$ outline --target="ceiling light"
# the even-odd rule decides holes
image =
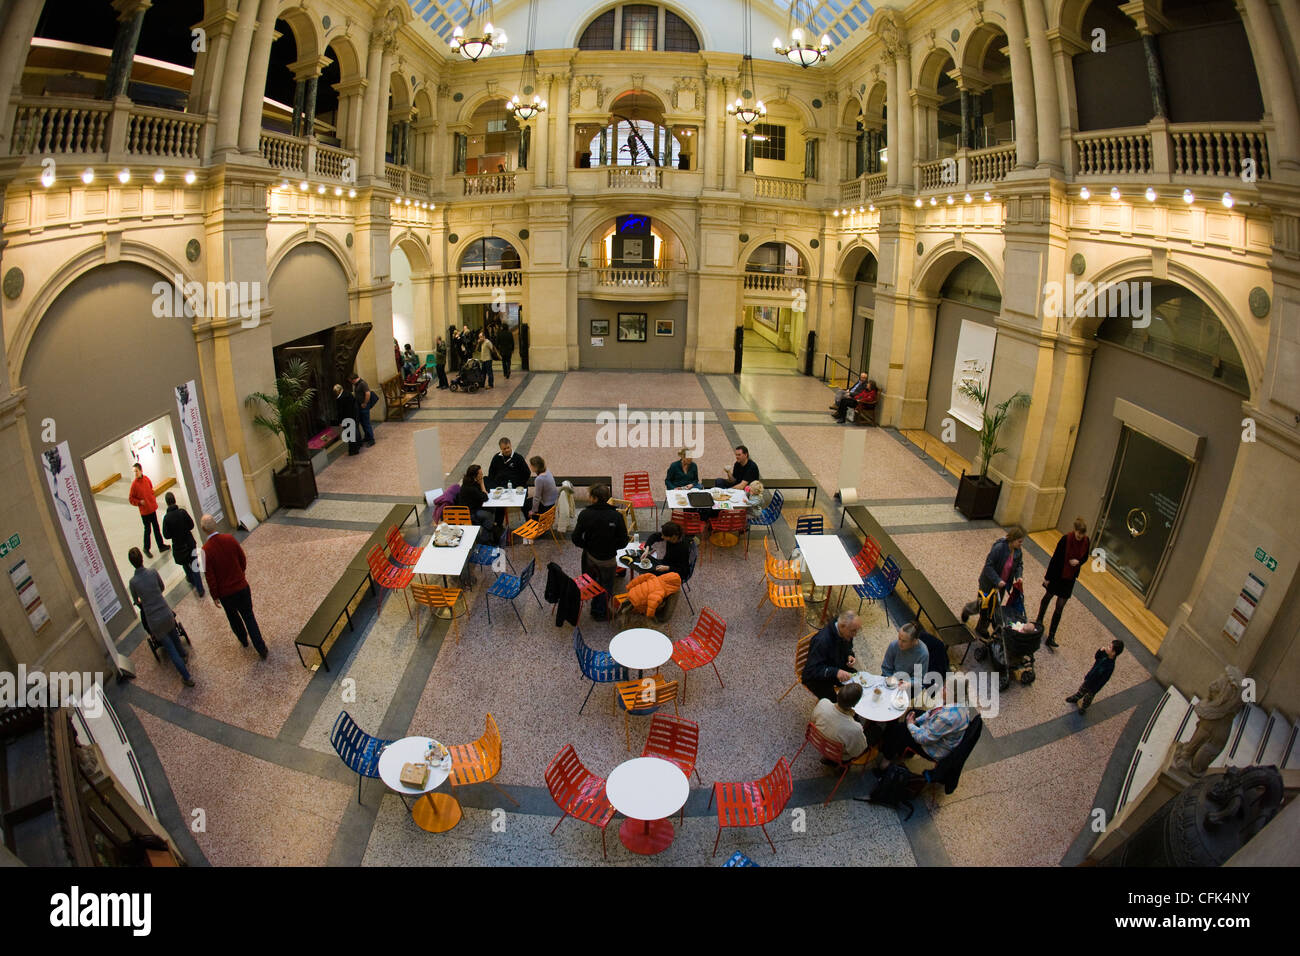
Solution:
[[[932,207],[937,206],[937,200],[933,195],[930,199],[930,204]]]
[[[326,191],[326,187],[323,183],[317,186],[317,193],[323,195]]]
[[[131,176],[129,169],[121,169],[117,175],[119,182],[124,185],[130,182]]]
[[[874,203],[873,203],[868,206],[868,211],[875,213],[875,208]]]
[[[1224,192],[1221,200],[1223,207],[1231,209],[1235,205],[1235,201],[1230,192]]]
[[[838,218],[840,214],[840,210],[833,210],[832,214],[834,218],[835,217]]]
[[[336,186],[334,190],[334,195],[337,197],[341,197],[343,193],[342,186]]]
[[[1091,193],[1087,186],[1082,186],[1079,191],[1079,196],[1081,200],[1086,200],[1090,199]]]
[[[83,183],[89,185],[94,181],[95,175],[93,169],[87,168],[81,173],[81,179]]]
[[[950,205],[954,204],[954,198],[952,195],[948,195],[946,199],[946,204]]]
[[[1152,187],[1147,187],[1144,194],[1147,200],[1153,202],[1157,199],[1157,195],[1156,190]]]
[[[1110,199],[1117,201],[1121,198],[1121,190],[1117,187],[1112,187],[1110,191]]]
[[[355,188],[351,188],[353,189],[349,189],[348,196],[350,198],[356,198],[356,192]]]
[[[192,185],[196,180],[196,175],[194,171],[190,170],[185,173],[184,180],[187,185]],[[284,185],[287,187],[287,180]]]
[[[165,172],[161,168],[154,170],[153,177],[154,182],[160,184],[165,180]]]

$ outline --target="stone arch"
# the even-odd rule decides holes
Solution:
[[[420,85],[416,90],[413,100],[414,109],[417,115],[421,119],[431,119],[434,115],[434,110],[433,101],[428,89],[427,85]]]
[[[750,241],[744,244],[741,248],[736,267],[742,275],[754,251],[763,245],[770,242],[777,242],[789,245],[797,250],[805,266],[807,279],[811,282],[818,278],[813,274],[814,265],[816,261],[813,251],[804,242],[793,239],[786,235],[778,234],[775,230],[757,236],[751,235]]]
[[[21,373],[26,356],[41,321],[58,296],[78,279],[95,268],[110,264],[106,247],[101,244],[81,252],[52,272],[36,293],[20,318],[7,352],[10,380],[15,389],[22,383]],[[205,281],[204,274],[190,272],[186,264],[155,247],[136,241],[123,238],[119,254],[112,261],[133,262],[153,270],[165,279],[173,281],[179,274],[184,282]]]
[[[932,93],[936,91],[942,79],[946,73],[954,68],[957,62],[955,52],[943,46],[938,46],[928,52],[920,62],[916,72],[915,84],[917,89]]]
[[[682,246],[687,258],[686,271],[696,271],[699,267],[699,254],[695,244],[695,229],[672,210],[659,208],[633,197],[609,202],[601,209],[590,214],[574,226],[567,261],[568,269],[577,269],[581,257],[591,241],[594,230],[610,218],[630,213],[645,214],[668,228]]]
[[[476,112],[487,104],[498,101],[504,104],[510,97],[504,92],[492,93],[486,90],[482,90],[467,96],[461,105],[457,118],[456,123],[467,125],[471,123]]]
[[[472,232],[459,236],[457,243],[451,246],[451,250],[448,256],[448,270],[454,274],[459,271],[460,263],[469,244],[478,240],[492,237],[503,239],[510,243],[520,257],[520,269],[526,273],[530,268],[530,259],[525,241],[520,238],[516,230],[495,226],[476,229]]]
[[[283,21],[289,28],[293,36],[299,60],[306,60],[320,57],[324,51],[323,39],[318,27],[318,22],[304,7],[289,0],[281,4],[276,15],[278,20]]]
[[[1047,25],[1049,30],[1058,29],[1064,32],[1068,32],[1076,36],[1081,35],[1083,23],[1087,9],[1094,0],[1052,0],[1047,5]],[[1158,1],[1156,7],[1161,5]]]
[[[330,251],[338,262],[346,277],[350,294],[357,288],[357,273],[346,248],[336,237],[324,230],[315,230],[314,234],[304,229],[291,235],[267,258],[267,279],[268,283],[278,266],[295,247],[310,242],[314,242],[320,244]]]
[[[844,105],[837,121],[842,125],[851,125],[856,123],[860,113],[865,113],[865,108],[857,93],[850,93],[844,99]]]
[[[793,110],[802,122],[804,130],[818,129],[819,125],[810,104],[809,104],[792,93],[784,99],[773,98],[764,100],[766,105],[776,104]]]
[[[887,83],[882,79],[877,79],[872,82],[867,91],[863,103],[863,112],[864,118],[880,122],[883,127],[884,119],[884,110],[887,103]]]
[[[412,229],[408,228],[393,238],[390,244],[390,252],[400,248],[405,255],[411,267],[412,273],[412,278],[425,278],[432,272],[432,259],[428,249]]]
[[[627,0],[618,0],[612,3],[607,0],[597,0],[597,2],[586,8],[585,12],[575,18],[574,23],[566,38],[565,49],[576,48],[580,39],[587,28],[595,18],[610,10],[623,5]],[[656,5],[672,12],[688,24],[696,35],[701,51],[715,49],[710,36],[700,21],[690,9],[676,4],[656,2]]]
[[[869,242],[864,238],[858,238],[841,250],[837,259],[833,275],[837,281],[852,282],[865,255],[872,255],[879,263],[880,257],[879,245]]]
[[[413,77],[408,69],[395,65],[389,79],[390,112],[400,116],[405,116],[412,108],[415,88],[412,83]]]
[[[1000,263],[985,249],[977,243],[966,241],[959,246],[954,239],[947,239],[929,249],[917,265],[912,284],[912,291],[928,298],[936,298],[944,282],[955,266],[964,258],[975,258],[989,271],[1001,295],[1005,296],[1005,280]]]
[[[340,82],[344,84],[352,83],[362,78],[363,63],[352,38],[343,33],[341,27],[336,27],[324,40],[323,52],[332,50],[340,71]]]
[[[986,22],[975,27],[966,33],[954,58],[956,65],[964,70],[978,71],[982,68],[990,46],[1000,38],[1007,43],[1007,34],[1000,24]]]

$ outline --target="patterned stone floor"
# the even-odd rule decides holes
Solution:
[[[571,626],[556,627],[553,609],[526,592],[515,602],[524,626],[504,600],[484,597],[493,572],[482,570],[466,593],[456,641],[443,623],[412,619],[400,594],[361,603],[355,629],[330,651],[331,670],[304,670],[292,646],[294,637],[390,504],[419,497],[411,439],[416,430],[439,427],[445,468],[455,481],[471,461],[484,465],[504,434],[526,455],[542,454],[557,474],[612,474],[618,484],[624,471],[649,470],[657,496],[679,438],[620,448],[602,441],[596,415],[625,403],[634,409],[683,411],[699,426],[701,476],[713,478],[743,441],[767,477],[811,475],[822,487],[816,504],[832,534],[841,517],[832,496],[840,471],[843,429],[829,421],[830,390],[814,379],[760,367],[738,377],[681,373],[522,373],[474,395],[436,391],[408,421],[376,425],[376,445],[354,458],[335,456],[317,477],[321,496],[308,510],[279,512],[244,539],[256,609],[271,652],[265,663],[235,642],[221,611],[178,585],[169,594],[192,638],[195,689],[184,689],[168,663],[155,663],[137,630],[124,642],[140,678],[113,691],[166,824],[191,859],[218,865],[596,865],[602,862],[599,833],[572,819],[550,835],[559,813],[544,787],[543,768],[560,747],[572,742],[587,767],[604,776],[643,745],[648,720],[611,713],[612,689],[598,686],[580,717],[578,711],[590,685],[577,673]],[[1114,678],[1085,718],[1065,704],[1101,643],[1128,632],[1082,587],[1067,607],[1058,651],[1040,653],[1034,685],[1014,685],[985,710],[986,730],[954,794],[926,794],[912,816],[850,799],[866,792],[871,779],[854,770],[827,806],[834,779],[807,750],[794,765],[795,792],[786,814],[768,826],[775,856],[758,830],[724,832],[717,860],[740,848],[765,865],[1052,865],[1079,861],[1092,806],[1105,804],[1120,768],[1112,756],[1142,723],[1158,694],[1152,657],[1140,649],[1119,659]],[[694,608],[710,607],[728,623],[717,679],[710,667],[690,673],[679,713],[701,725],[700,770],[671,850],[647,860],[620,845],[617,817],[605,835],[610,865],[707,865],[717,830],[706,787],[714,780],[755,780],[798,749],[813,700],[801,686],[791,691],[795,639],[818,625],[821,606],[770,614],[762,599],[763,535],[755,531],[749,547],[706,552],[691,587]],[[954,481],[890,429],[868,429],[859,475],[859,494],[952,608],[970,599],[985,552],[1001,532],[986,522],[968,524],[951,506]],[[330,749],[329,731],[341,708],[381,738],[427,733],[451,744],[475,739],[490,711],[503,729],[505,763],[496,781],[519,805],[485,784],[457,790],[465,818],[449,833],[434,836],[416,828],[402,800],[376,780],[358,781]],[[893,602],[866,606],[855,652],[875,670],[905,608]],[[537,545],[535,590],[542,595],[548,561],[576,574],[579,550],[547,539]],[[808,506],[795,491],[773,533],[782,552],[792,548],[792,520]],[[1031,543],[1024,564],[1033,612],[1047,555]],[[604,650],[617,630],[584,614],[580,626],[587,643]],[[667,632],[684,637],[696,617],[680,597]],[[535,558],[528,546],[509,551],[516,571]],[[643,532],[658,518],[640,512]]]

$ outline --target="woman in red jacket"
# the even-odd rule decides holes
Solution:
[[[142,466],[137,462],[133,467],[135,475],[129,490],[129,503],[138,507],[144,528],[143,544],[144,555],[149,558],[153,557],[150,547],[150,529],[152,529],[161,554],[169,551],[170,547],[164,542],[157,516],[157,501],[151,480],[143,474]]]
[[[1082,563],[1087,560],[1091,550],[1086,523],[1082,517],[1076,517],[1072,532],[1062,537],[1057,544],[1047,570],[1044,585],[1046,592],[1040,605],[1036,621],[1041,626],[1049,604],[1054,596],[1056,603],[1046,643],[1048,647],[1054,648],[1059,646],[1055,639],[1064,606],[1070,597]]]

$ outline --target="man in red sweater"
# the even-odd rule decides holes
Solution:
[[[202,547],[204,572],[214,604],[224,609],[230,625],[241,645],[248,647],[249,638],[263,661],[267,658],[267,650],[253,612],[250,587],[245,576],[246,556],[238,541],[230,534],[218,533],[216,523],[212,516],[206,514],[201,517],[200,528],[206,539]]]
[[[129,503],[138,507],[144,528],[143,545],[144,555],[149,558],[153,557],[150,547],[150,529],[152,529],[161,554],[170,550],[170,546],[165,544],[157,518],[157,502],[151,481],[143,472],[142,467],[138,462],[133,465],[134,477],[129,490]]]

